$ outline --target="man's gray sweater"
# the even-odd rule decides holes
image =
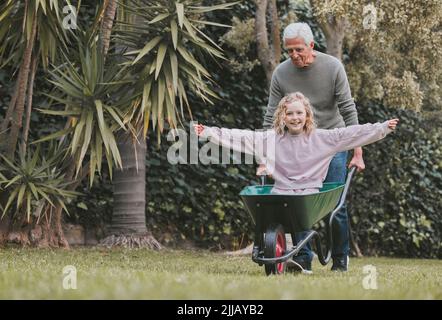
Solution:
[[[353,100],[345,71],[341,62],[335,57],[316,51],[316,57],[313,63],[307,67],[301,68],[296,67],[289,58],[277,67],[273,73],[270,89],[269,101],[264,119],[263,127],[267,129],[271,128],[273,123],[273,117],[280,100],[287,94],[299,91],[309,99],[313,108],[315,120],[319,129],[330,129],[343,127],[358,124],[357,111]]]

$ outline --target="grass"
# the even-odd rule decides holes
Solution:
[[[263,268],[252,262],[249,256],[226,256],[222,254],[205,251],[187,251],[165,250],[158,252],[143,250],[123,250],[87,249],[83,248],[68,251],[43,249],[0,249],[0,299],[442,299],[442,260],[399,259],[385,258],[369,258],[351,259],[349,273],[334,273],[330,271],[330,265],[323,267],[315,260],[313,267],[314,275],[287,274],[283,276],[266,277]],[[77,290],[63,290],[63,268],[67,265],[76,266],[77,276]],[[368,275],[363,272],[364,265],[372,265],[376,267],[378,288],[374,290],[363,289],[363,279]]]

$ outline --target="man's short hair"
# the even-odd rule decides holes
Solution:
[[[283,42],[287,39],[300,38],[304,39],[306,45],[309,46],[312,41],[314,41],[314,39],[312,31],[310,27],[307,23],[290,23],[285,29],[283,35]]]

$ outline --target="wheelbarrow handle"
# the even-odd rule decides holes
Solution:
[[[260,178],[261,182],[261,186],[264,186],[266,183],[266,175],[261,175]]]
[[[353,176],[356,171],[356,167],[353,166],[347,174],[347,175],[343,192],[342,192],[340,200],[337,207],[334,211],[338,211],[343,205],[345,201],[347,193],[349,189],[351,181]]]
[[[348,173],[347,172],[347,177],[345,183],[344,189],[342,193],[338,204],[335,209],[331,213],[329,219],[327,234],[328,235],[327,244],[326,255],[324,255],[321,247],[321,243],[319,233],[315,239],[316,241],[317,252],[319,261],[322,265],[326,265],[330,261],[331,257],[331,251],[333,244],[333,230],[332,226],[334,217],[344,204],[346,199],[347,193],[349,189],[351,181],[353,176],[356,171],[356,167],[352,167]]]
[[[350,181],[352,178],[352,177],[356,171],[357,167],[356,169],[356,166],[352,166],[350,169],[350,171],[348,172],[346,181]]]

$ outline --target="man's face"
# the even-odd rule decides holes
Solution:
[[[310,46],[307,46],[302,38],[295,38],[291,39],[285,39],[284,44],[285,49],[288,53],[293,63],[297,67],[302,68],[307,66],[313,62],[313,49],[315,43],[311,42]]]

